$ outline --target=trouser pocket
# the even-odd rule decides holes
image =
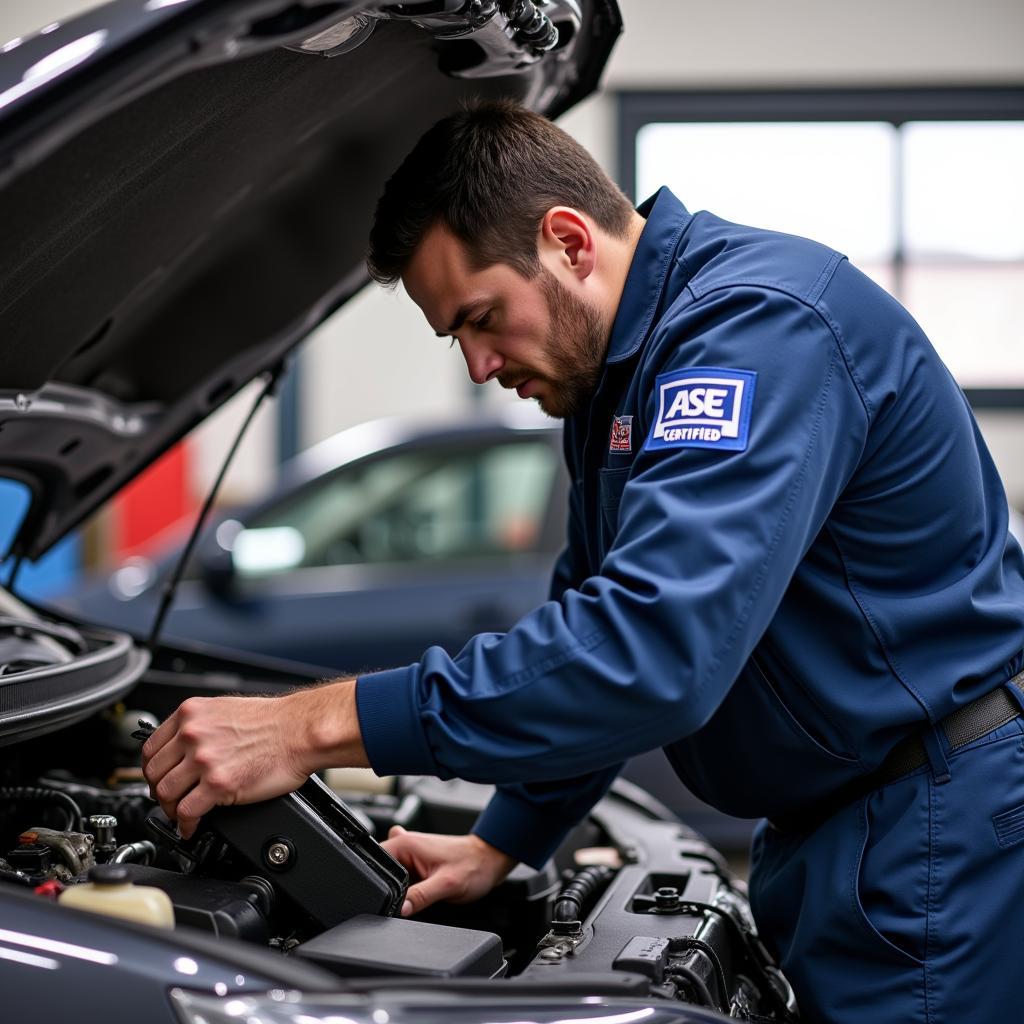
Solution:
[[[860,852],[851,889],[851,908],[870,943],[877,944],[882,954],[891,954],[897,963],[923,964],[927,948],[927,917],[931,865],[930,796],[933,783],[925,773],[883,788],[861,801],[858,806],[861,831]]]
[[[925,1021],[924,970],[916,950],[923,948],[927,917],[927,898],[913,906],[920,893],[899,891],[886,895],[885,877],[875,877],[876,868],[883,872],[899,855],[895,836],[891,847],[886,839],[891,823],[873,819],[869,830],[864,800],[842,809],[817,830],[801,837],[777,832],[765,824],[758,830],[752,854],[750,901],[761,936],[792,984],[804,1019],[839,1024],[903,1024]],[[928,781],[917,776],[900,783],[921,794],[927,802]],[[917,888],[919,879],[896,872],[891,878],[896,886]],[[906,829],[918,832],[917,814],[906,822]],[[911,857],[914,844],[908,840],[903,851]]]

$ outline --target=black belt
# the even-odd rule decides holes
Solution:
[[[922,733],[915,733],[899,741],[876,770],[841,787],[827,798],[801,810],[770,819],[770,824],[779,831],[786,833],[802,833],[814,829],[842,808],[886,785],[930,763]],[[1001,686],[951,713],[938,723],[952,752],[967,745],[1012,720],[1022,713],[1022,706],[1007,690],[1012,686],[1024,703],[1024,671]]]

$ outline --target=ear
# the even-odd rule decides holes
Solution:
[[[586,215],[570,207],[558,206],[548,210],[542,219],[538,244],[538,251],[541,262],[557,275],[568,273],[582,282],[595,270],[597,260],[596,237],[593,227]]]

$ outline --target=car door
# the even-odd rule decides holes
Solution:
[[[168,634],[351,671],[402,664],[418,658],[429,645],[439,644],[454,653],[476,632],[503,630],[546,597],[551,568],[561,540],[565,516],[565,482],[555,431],[502,431],[414,440],[326,473],[257,512],[239,528],[231,543],[234,568],[232,583],[220,596],[201,584],[183,587],[169,620]]]

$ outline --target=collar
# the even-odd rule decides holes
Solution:
[[[680,237],[692,218],[690,213],[667,187],[662,187],[636,209],[647,220],[634,253],[613,324],[605,363],[615,363],[626,359],[636,353],[649,332]]]

